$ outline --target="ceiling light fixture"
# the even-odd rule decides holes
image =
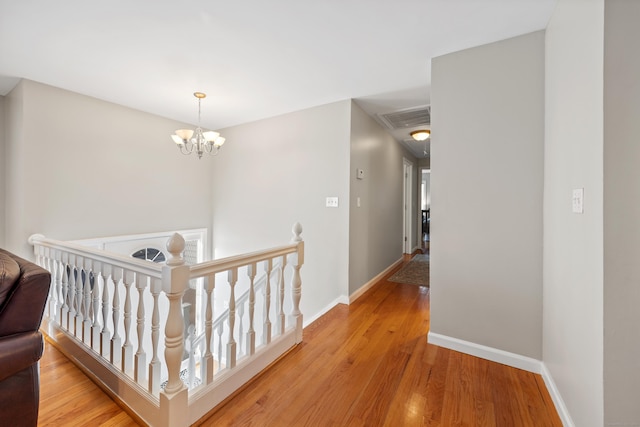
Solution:
[[[195,92],[194,95],[198,100],[198,126],[195,130],[185,129],[176,130],[171,136],[174,142],[175,142],[183,155],[188,155],[195,152],[200,159],[205,152],[212,155],[217,155],[225,140],[218,132],[210,131],[203,131],[200,125],[201,117],[201,100],[205,98],[207,94],[200,92]]]
[[[427,139],[429,139],[430,135],[430,130],[422,129],[424,130],[417,130],[410,133],[410,136],[415,140],[419,142],[425,141],[424,142],[424,147],[423,154],[426,158],[427,157],[429,156],[428,149],[428,144]]]
[[[430,136],[430,130],[417,130],[412,132],[411,131],[410,135],[414,140],[419,141],[423,141],[429,138]]]

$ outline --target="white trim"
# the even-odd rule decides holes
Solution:
[[[429,343],[478,357],[538,374],[542,374],[542,361],[506,351],[458,339],[435,333],[429,331],[427,339]]]
[[[403,253],[408,254],[412,253],[410,250],[413,238],[413,176],[413,169],[414,165],[412,161],[404,157],[403,158],[403,209],[402,213],[403,217]]]
[[[557,412],[562,422],[564,427],[576,427],[573,421],[558,389],[545,363],[542,361],[542,370],[541,375],[544,381],[548,391],[551,397]]]
[[[403,258],[401,258],[374,277],[349,296],[347,304],[351,304],[355,301],[371,288],[381,279],[392,270],[398,266],[403,262]]]

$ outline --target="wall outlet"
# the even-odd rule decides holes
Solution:
[[[338,206],[338,197],[326,197],[326,207],[333,207],[337,208]]]

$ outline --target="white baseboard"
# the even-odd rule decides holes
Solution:
[[[542,374],[542,362],[536,359],[482,345],[435,333],[429,331],[428,336],[428,342],[432,344],[447,348],[478,357],[538,374]]]
[[[575,425],[564,402],[558,389],[553,379],[544,362],[542,362],[542,371],[541,375],[544,381],[548,391],[551,397],[557,412],[562,422],[564,427],[575,427]]]
[[[564,427],[574,427],[575,425],[572,420],[566,407],[559,391],[555,384],[551,375],[546,366],[542,361],[528,357],[482,345],[435,333],[429,331],[427,339],[429,343],[474,356],[538,374],[542,376],[555,407],[562,422]]]
[[[349,296],[347,304],[351,304],[355,301],[367,291],[371,288],[383,277],[403,262],[403,258],[401,258],[395,262],[390,266],[380,273],[374,277]]]

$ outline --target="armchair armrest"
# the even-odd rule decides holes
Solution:
[[[38,331],[35,331],[8,336],[0,337],[0,382],[11,376],[27,368],[37,362],[42,357],[44,345],[42,334]]]

